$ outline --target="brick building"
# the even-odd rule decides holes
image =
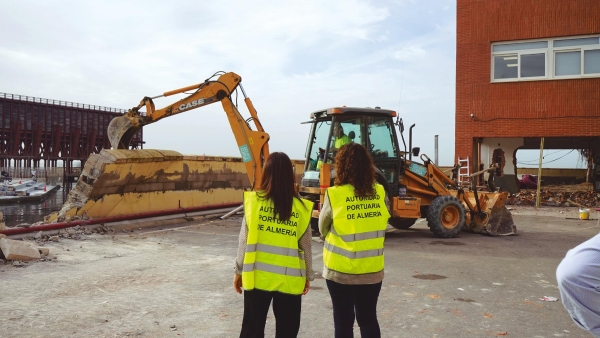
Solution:
[[[544,149],[590,149],[600,156],[600,0],[457,0],[457,33],[455,147],[456,160],[469,157],[470,173],[494,163],[501,163],[503,176],[497,178],[496,185],[513,192],[517,190],[516,167],[516,153],[518,149],[540,149],[540,141],[544,136]]]

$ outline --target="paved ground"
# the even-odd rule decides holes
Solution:
[[[0,263],[0,337],[237,337],[242,317],[242,297],[234,292],[231,285],[240,219],[236,217],[221,221],[201,217],[188,222],[155,228],[135,228],[134,232],[84,236],[79,240],[65,239],[49,244],[52,260],[31,263],[23,268]],[[598,233],[596,214],[591,221],[576,221],[579,209],[513,207],[513,214],[520,233],[516,236],[496,237],[465,233],[454,239],[434,238],[422,221],[408,231],[389,230],[386,236],[386,274],[378,308],[382,337],[591,337],[571,321],[560,302],[548,302],[538,299],[545,296],[559,297],[554,270],[568,249]],[[310,292],[304,297],[300,337],[333,337],[333,326],[330,301],[324,279],[319,278],[312,284]],[[322,269],[322,244],[313,241],[315,270]],[[267,337],[273,337],[274,320],[271,314],[267,324]]]

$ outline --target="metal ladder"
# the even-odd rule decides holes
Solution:
[[[468,186],[471,184],[469,174],[470,176],[470,165],[469,158],[467,155],[466,159],[458,157],[458,163],[460,167],[458,173],[458,183],[462,186]]]

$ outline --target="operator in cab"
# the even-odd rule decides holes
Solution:
[[[327,162],[331,164],[331,161],[335,156],[338,150],[343,146],[350,143],[353,143],[354,133],[352,130],[349,135],[346,135],[343,128],[339,122],[334,124],[333,131],[333,137],[330,144],[330,155],[328,156],[325,155],[325,149],[319,147],[316,166],[315,170],[320,170],[327,157]]]
[[[349,136],[344,133],[344,130],[340,123],[336,123],[333,130],[334,140],[333,147],[334,151],[338,150],[343,146],[352,142],[352,140]]]
[[[333,137],[331,141],[330,149],[331,153],[328,157],[328,163],[330,163],[331,159],[334,158],[337,152],[341,147],[345,145],[353,142],[354,135],[353,137],[354,132],[351,130],[350,135],[346,135],[343,128],[339,122],[334,124],[333,131]],[[320,170],[322,165],[325,161],[325,149],[319,147],[319,153],[317,161],[316,170]]]

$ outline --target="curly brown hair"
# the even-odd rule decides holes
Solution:
[[[341,147],[335,158],[335,166],[337,175],[334,181],[335,185],[340,185],[351,184],[355,190],[355,195],[362,197],[370,196],[375,194],[374,184],[375,182],[375,172],[373,168],[373,161],[371,157],[363,146],[357,143],[350,143]]]

